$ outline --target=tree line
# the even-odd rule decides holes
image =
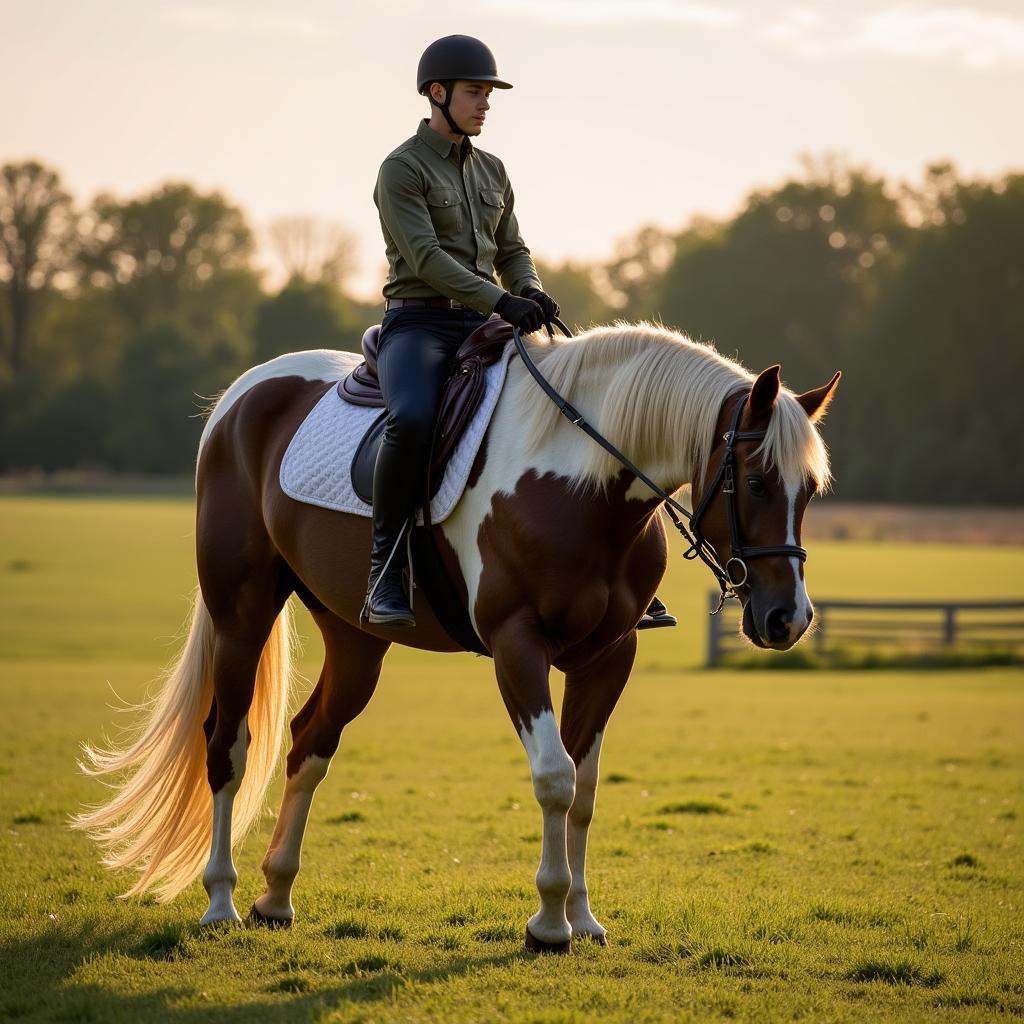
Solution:
[[[611,259],[598,263],[539,264],[542,281],[563,306],[563,318],[579,327],[619,318],[656,320],[707,342],[756,371],[781,361],[785,381],[798,391],[823,384],[835,368],[844,370],[844,383],[824,428],[842,498],[951,504],[1024,501],[1024,418],[1017,392],[1024,345],[1024,173],[968,181],[948,162],[928,166],[918,184],[896,183],[835,156],[804,158],[801,172],[780,184],[751,192],[733,218],[696,218],[677,233],[648,225],[620,242]],[[187,473],[192,466],[206,402],[245,368],[283,352],[320,346],[357,350],[363,329],[381,318],[381,304],[358,302],[347,290],[355,246],[346,230],[307,218],[284,218],[269,227],[270,240],[288,274],[284,285],[268,290],[256,262],[255,236],[242,211],[224,195],[174,181],[127,201],[103,193],[82,209],[65,189],[57,172],[34,160],[0,167],[0,470],[95,468],[124,472]]]

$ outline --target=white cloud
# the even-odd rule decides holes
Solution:
[[[515,7],[516,14],[551,22],[595,25],[639,21],[658,21],[687,23],[710,29],[727,29],[738,25],[743,19],[742,13],[727,5],[697,0],[574,0],[519,0]],[[505,12],[508,8],[507,0],[486,0],[485,6],[493,12]]]
[[[928,9],[916,4],[900,4],[895,7],[870,13],[860,18],[859,32],[845,43],[850,51],[871,52],[916,59],[953,60],[970,69],[986,69],[1006,64],[1024,65],[1024,18],[981,11],[968,6],[960,6]]]
[[[958,64],[971,70],[984,70],[1001,66],[1024,66],[1024,17],[987,12],[968,5],[936,7],[904,2],[859,13],[834,12],[826,17],[817,9],[804,5],[785,8],[761,28],[761,38],[781,46],[806,59],[832,58],[846,54],[871,54],[906,60],[927,60]]]
[[[252,17],[252,27],[255,31],[276,34],[292,35],[307,38],[321,37],[326,35],[335,36],[339,34],[336,28],[317,19],[299,14],[255,13]]]
[[[763,29],[761,36],[768,41],[788,46],[800,56],[809,59],[816,59],[827,55],[826,43],[818,31],[825,25],[825,18],[820,11],[806,5],[793,5],[785,8],[778,17]]]
[[[218,31],[245,32],[262,35],[288,35],[308,39],[339,35],[336,27],[306,15],[268,10],[243,12],[208,6],[184,6],[172,7],[160,13],[162,20],[192,28]]]
[[[223,30],[230,30],[238,27],[238,19],[236,14],[227,10],[210,7],[196,7],[180,6],[163,11],[160,16],[162,20],[183,25],[190,27]]]

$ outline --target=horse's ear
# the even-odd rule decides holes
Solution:
[[[827,410],[834,390],[841,377],[841,371],[837,371],[829,382],[825,386],[797,395],[796,399],[804,409],[811,421],[816,421],[822,418]]]
[[[780,390],[780,365],[776,364],[765,369],[757,378],[752,387],[749,402],[749,407],[752,414],[769,413],[773,406]]]

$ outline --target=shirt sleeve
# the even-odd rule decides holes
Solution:
[[[529,249],[522,238],[514,211],[514,193],[506,174],[503,196],[504,207],[495,235],[497,252],[494,263],[495,270],[506,289],[513,294],[520,296],[525,288],[543,289]]]
[[[441,294],[489,314],[493,312],[494,306],[504,291],[491,281],[478,277],[443,250],[437,239],[421,184],[414,168],[399,159],[387,159],[380,168],[375,197],[382,222],[415,275]]]

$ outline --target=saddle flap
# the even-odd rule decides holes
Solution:
[[[500,357],[507,343],[512,339],[513,329],[509,323],[499,317],[492,317],[473,331],[462,344],[456,354],[456,364],[460,365],[469,359],[477,359],[484,365],[490,365]]]
[[[373,479],[377,455],[386,425],[388,414],[385,409],[368,427],[357,448],[351,464],[350,477],[353,490],[358,497],[368,504],[372,505],[373,495]]]
[[[473,418],[486,392],[485,370],[500,358],[512,336],[512,326],[497,316],[482,324],[469,335],[458,349],[453,360],[454,369],[442,388],[428,467],[426,492],[422,501],[428,507],[442,481],[447,464],[466,428]],[[374,326],[364,333],[362,344],[365,361],[339,382],[337,391],[340,397],[351,404],[381,408],[385,406],[376,370],[380,326]],[[373,475],[377,456],[387,421],[386,411],[373,421],[360,443],[352,462],[351,482],[356,495],[372,505]]]

